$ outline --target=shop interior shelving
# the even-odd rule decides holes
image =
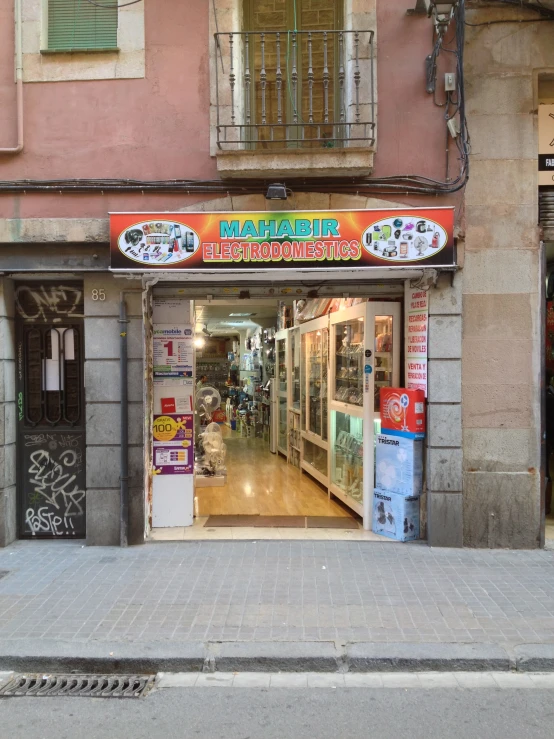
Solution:
[[[301,327],[301,422],[302,450],[301,467],[327,488],[329,482],[328,427],[328,372],[329,354],[328,350],[329,324],[328,315],[305,323]]]
[[[288,453],[288,462],[297,467],[301,466],[300,409],[301,390],[300,371],[301,348],[300,337],[300,329],[297,327],[288,330],[289,354],[288,375],[290,378],[289,386],[288,413],[288,421],[289,435],[288,442],[289,446]]]
[[[288,436],[288,398],[289,384],[288,380],[289,376],[288,366],[289,362],[289,330],[285,329],[276,333],[276,371],[277,393],[277,451],[288,458],[289,449]]]
[[[370,528],[374,480],[374,446],[375,424],[379,424],[379,394],[382,387],[399,385],[400,376],[401,306],[395,302],[367,302],[333,314],[330,318],[330,391],[329,395],[330,423],[329,435],[330,459],[329,491],[364,518],[364,528]]]

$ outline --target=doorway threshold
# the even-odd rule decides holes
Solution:
[[[336,541],[371,541],[396,543],[391,539],[361,529],[313,528],[261,527],[246,526],[226,527],[205,526],[209,517],[196,517],[193,526],[181,527],[152,528],[148,541],[185,541],[208,540],[313,540]]]

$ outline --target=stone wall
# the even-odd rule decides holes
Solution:
[[[120,527],[120,402],[119,291],[129,287],[108,274],[85,277],[85,387],[86,409],[86,485],[87,545],[119,545]],[[129,456],[130,522],[129,543],[142,543],[144,534],[144,462],[143,439],[143,396],[144,380],[143,357],[143,325],[140,287],[133,292],[125,294],[129,322],[126,328],[128,335]],[[92,289],[103,289],[106,297],[104,301],[92,300]]]
[[[16,491],[16,415],[15,376],[15,355],[13,282],[0,276],[0,547],[6,546],[17,538]]]
[[[427,535],[430,546],[462,547],[462,407],[461,403],[462,343],[462,273],[454,275],[444,274],[439,276],[436,286],[429,290],[428,396],[428,423],[426,473],[427,485]]]
[[[470,178],[466,191],[466,239],[462,289],[464,306],[462,354],[464,545],[480,547],[537,547],[541,540],[540,440],[541,326],[540,322],[541,278],[540,238],[537,223],[537,146],[533,70],[554,64],[554,45],[551,24],[531,23],[519,26],[499,24],[468,29],[465,57],[467,109],[472,148]],[[468,13],[470,23],[515,16],[512,11],[495,9]]]

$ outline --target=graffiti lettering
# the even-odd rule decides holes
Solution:
[[[70,517],[62,517],[47,509],[47,507],[41,507],[35,512],[33,508],[28,508],[26,512],[25,519],[27,525],[34,536],[38,533],[56,535],[66,534],[68,530],[73,530],[73,523]]]
[[[18,373],[19,381],[22,382],[23,380],[23,347],[22,342],[19,342],[18,345]]]
[[[17,311],[22,318],[30,320],[50,320],[59,321],[68,316],[83,316],[79,310],[84,295],[80,288],[68,286],[50,286],[38,285],[36,286],[19,286],[16,291],[15,300]]]
[[[67,435],[40,433],[35,434],[29,434],[25,435],[25,447],[48,446],[49,450],[54,450],[59,447],[64,448],[74,448],[78,447],[81,439],[81,435]]]
[[[17,399],[18,415],[18,421],[22,421],[24,416],[24,412],[23,407],[24,409],[23,398],[23,393],[19,391]]]
[[[31,453],[30,457],[29,476],[29,484],[34,495],[29,501],[36,502],[39,495],[54,508],[60,517],[65,518],[81,515],[84,511],[82,504],[86,494],[76,483],[77,476],[81,468],[81,455],[72,449],[66,449],[61,452],[56,460],[48,450],[40,449]]]

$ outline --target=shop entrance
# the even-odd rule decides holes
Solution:
[[[274,298],[231,299],[206,297],[191,304],[191,324],[194,328],[194,390],[195,460],[193,496],[194,522],[183,529],[184,538],[209,538],[209,533],[232,539],[240,531],[259,529],[260,538],[324,536],[327,531],[352,531],[370,538],[374,477],[374,435],[380,431],[379,394],[381,387],[397,387],[401,384],[402,308],[401,285],[387,297],[278,299]],[[154,523],[152,538],[172,538],[169,525],[158,529]]]

